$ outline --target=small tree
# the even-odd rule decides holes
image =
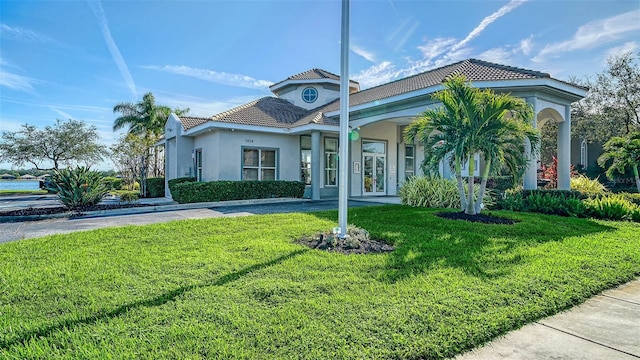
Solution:
[[[141,137],[131,134],[124,134],[119,138],[117,142],[110,147],[110,157],[119,173],[123,175],[126,183],[131,185],[138,181],[140,182],[147,157],[149,148],[153,145],[152,139]]]
[[[455,76],[444,82],[444,89],[432,97],[442,103],[441,107],[426,110],[423,115],[410,124],[405,131],[405,141],[412,143],[417,136],[425,143],[425,166],[437,173],[438,164],[451,154],[451,164],[455,172],[461,199],[461,206],[467,214],[475,215],[481,211],[481,201],[476,201],[474,194],[474,156],[479,153],[484,159],[485,163],[479,195],[479,200],[484,197],[488,175],[505,165],[515,178],[520,177],[527,162],[524,145],[526,138],[534,145],[539,141],[538,133],[532,125],[533,113],[531,106],[521,99],[505,94],[496,94],[489,89],[483,90],[471,87],[463,76]],[[469,160],[468,188],[466,201],[461,172],[461,164]],[[532,152],[536,150],[537,146],[531,146]]]
[[[24,124],[21,130],[14,132],[3,131],[0,143],[0,158],[19,167],[27,163],[31,164],[38,170],[56,170],[63,166],[69,166],[79,164],[90,164],[101,160],[106,148],[100,144],[96,126],[89,126],[82,121],[69,119],[68,121],[57,120],[54,126],[47,126],[43,129],[39,129],[32,125]],[[44,167],[44,164],[51,164],[51,167]]]
[[[636,132],[623,137],[615,137],[606,142],[603,147],[603,153],[598,159],[598,163],[602,168],[609,166],[606,172],[607,177],[612,179],[616,171],[624,175],[626,169],[631,168],[633,172],[638,192],[640,192],[640,179],[638,167],[640,166],[640,132]]]

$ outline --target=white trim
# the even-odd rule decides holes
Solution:
[[[318,84],[327,83],[336,85],[340,86],[340,81],[327,78],[320,79],[297,79],[299,80],[292,79],[288,79],[276,84],[270,86],[269,88],[272,92],[276,92],[280,89],[285,87],[289,85],[306,84]],[[359,89],[358,84],[353,82],[354,81],[349,81],[349,88],[354,88]]]

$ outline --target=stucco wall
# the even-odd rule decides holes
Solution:
[[[282,93],[279,97],[287,100],[297,106],[307,109],[312,109],[322,105],[339,98],[339,91],[332,90],[326,88],[321,85],[313,84],[300,84],[292,90],[285,93]],[[302,91],[307,87],[311,87],[316,89],[318,93],[318,98],[312,103],[308,103],[302,100]]]
[[[202,181],[211,181],[218,180],[218,167],[220,154],[219,147],[219,131],[213,131],[206,133],[199,136],[194,139],[194,149],[202,149]]]

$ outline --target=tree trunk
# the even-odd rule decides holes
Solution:
[[[491,163],[491,159],[487,159],[483,173],[478,198],[476,203],[475,210],[477,214],[480,214],[482,209],[482,205],[483,199],[485,192],[487,181],[490,170]]]
[[[461,174],[461,167],[459,158],[456,157],[455,162],[455,166],[456,180],[457,180],[460,199],[461,207],[461,211],[464,211],[466,209],[467,205],[466,199],[463,182]]]
[[[640,177],[639,175],[638,166],[633,166],[633,170],[635,179],[638,192],[640,193]]]
[[[474,195],[474,182],[475,178],[474,175],[475,167],[473,155],[469,158],[468,175],[468,198],[465,213],[472,215],[476,215],[475,206]]]

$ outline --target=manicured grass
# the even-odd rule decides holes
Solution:
[[[435,210],[388,206],[350,210],[350,222],[369,230],[374,237],[393,243],[397,249],[389,254],[347,255],[311,250],[294,243],[294,238],[334,227],[337,213],[291,214],[185,221],[139,227],[123,227],[0,244],[0,358],[232,358],[236,359],[403,358],[441,358],[460,353],[508,331],[581,302],[600,291],[640,275],[640,224],[589,220],[521,213],[494,212],[521,221],[514,225],[492,225],[446,220],[434,216]]]
[[[0,190],[0,197],[4,196],[23,195],[41,195],[49,193],[45,190]]]

